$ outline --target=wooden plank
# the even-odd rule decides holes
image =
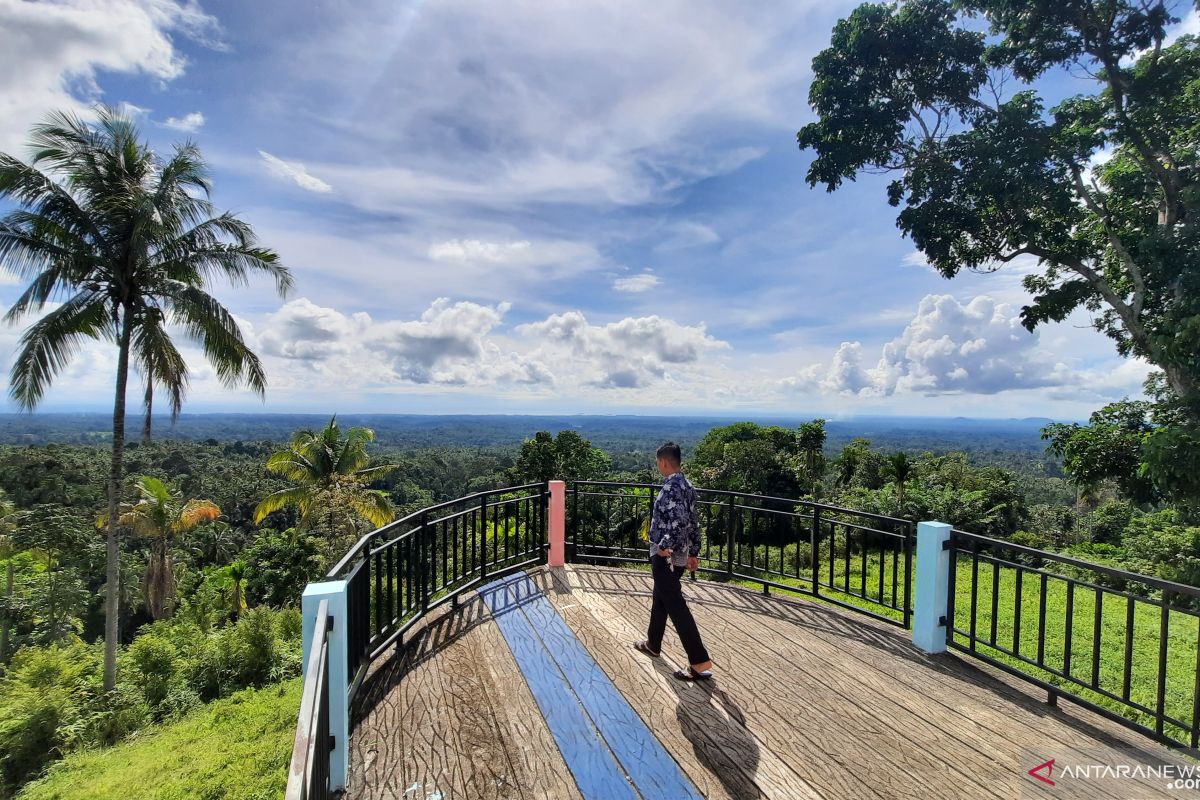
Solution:
[[[532,798],[552,798],[566,800],[581,800],[581,796],[554,740],[525,682],[516,678],[520,671],[497,625],[480,626],[477,636],[481,654],[481,663],[486,673],[488,690],[502,735],[508,746],[509,757],[513,761],[518,783],[525,788],[523,795]]]
[[[931,669],[928,662],[939,660],[917,655],[900,632],[864,619],[856,636],[845,635],[840,612],[809,604],[768,599],[740,588],[699,583],[688,590],[697,609],[715,612],[722,635],[716,649],[768,653],[779,650],[782,640],[787,658],[769,665],[756,663],[755,668],[807,673],[840,694],[866,693],[881,700],[884,705],[864,704],[881,723],[893,718],[910,739],[929,725],[943,729],[944,751],[973,776],[986,776],[992,791],[1006,783],[1017,793],[1039,746],[1060,755],[1064,763],[1173,763],[1149,743],[1145,747],[1111,748],[1103,741],[1070,730],[1062,721],[1048,717],[1059,712],[1048,708],[1038,715],[961,677],[950,692],[928,682],[935,673],[945,682],[945,674]],[[1117,783],[1097,781],[1079,782],[1063,796],[1122,798],[1132,789],[1147,797],[1172,796],[1150,779]],[[586,577],[602,583],[605,593],[642,595],[650,582],[638,573],[613,581],[609,575]],[[638,615],[637,607],[620,598],[617,604],[625,614]],[[1001,704],[998,709],[979,702],[982,697]],[[715,627],[708,615],[702,629],[710,632]],[[1000,731],[999,735],[981,723],[981,718]],[[789,615],[804,616],[802,621],[785,618]],[[882,644],[877,637],[891,638]]]
[[[638,796],[625,773],[566,684],[562,674],[526,617],[519,610],[521,603],[533,601],[523,581],[505,580],[480,590],[480,595],[491,610],[529,688],[556,741],[582,795],[588,800],[617,799],[638,800]]]
[[[846,636],[842,625],[829,625],[828,617],[848,614],[806,602],[763,597],[742,588],[703,584],[695,588],[701,601],[754,614],[761,624],[814,657],[824,656],[824,673],[854,671],[876,691],[890,695],[899,703],[912,705],[921,717],[942,722],[949,732],[986,757],[1010,757],[1014,773],[1021,775],[1042,752],[1057,752],[1064,761],[1157,764],[1187,764],[1164,748],[1089,713],[1084,720],[1030,697],[1022,684],[997,679],[992,673],[952,654],[932,657],[917,650],[904,633],[871,620],[861,620],[864,635]],[[1164,796],[1161,783],[1149,778],[1124,781],[1122,786],[1097,783],[1075,786],[1078,796],[1123,798],[1133,785],[1147,796]],[[862,668],[846,667],[845,657],[855,658]],[[1029,745],[1037,741],[1037,753]]]
[[[546,650],[557,664],[570,691],[577,697],[582,707],[639,792],[646,798],[668,797],[683,800],[700,800],[700,794],[678,765],[576,638],[569,628],[540,590],[526,576],[525,580],[539,595],[519,608],[542,640]]]
[[[674,709],[676,718],[674,725],[648,712],[644,713],[656,732],[679,731],[674,739],[666,738],[666,743],[681,749],[680,738],[690,743],[695,757],[717,780],[726,794],[739,799],[761,797],[810,799],[854,796],[843,792],[820,793],[814,781],[805,779],[805,775],[819,765],[810,760],[787,763],[763,743],[741,709],[725,693],[707,692],[694,685],[682,683],[671,677],[671,671],[683,662],[650,659],[632,651],[628,645],[644,635],[614,609],[605,597],[589,590],[579,582],[572,567],[555,572],[555,580],[581,605],[589,609],[593,618],[608,634],[610,641],[624,653],[641,672],[640,683],[653,689],[649,694],[626,692],[626,696],[652,709]],[[621,669],[615,680],[639,681]],[[689,775],[698,781],[700,774],[689,768]]]
[[[832,763],[830,772],[841,769],[851,778],[870,783],[870,790],[886,797],[948,796],[992,793],[997,785],[988,776],[991,765],[939,728],[909,713],[906,709],[856,685],[855,677],[803,663],[794,652],[755,636],[756,620],[713,604],[695,609],[702,633],[710,639],[709,650],[717,655],[719,685],[728,693],[742,700],[748,715],[753,714],[769,729],[778,733],[768,742],[784,759],[813,756],[815,752]],[[618,610],[630,618],[647,613],[635,597],[614,602]],[[874,765],[869,775],[862,774],[862,763]],[[1009,771],[992,777],[1017,778]]]
[[[703,796],[714,800],[753,799],[761,798],[762,794],[740,766],[746,763],[757,763],[757,748],[744,746],[742,739],[748,736],[743,727],[741,736],[736,736],[714,712],[706,716],[706,725],[688,726],[685,736],[684,717],[691,714],[678,707],[682,700],[669,702],[652,667],[645,658],[633,651],[624,640],[618,642],[577,597],[559,586],[546,571],[532,577],[542,587],[581,644],[602,664],[616,687],[676,761]],[[735,784],[729,791],[721,784],[730,780]]]
[[[800,654],[805,664],[819,663],[821,674],[834,676],[851,674],[863,689],[909,710],[912,716],[938,726],[960,744],[959,754],[968,749],[978,754],[974,761],[995,765],[994,771],[1000,778],[1023,780],[1025,771],[1032,767],[1030,742],[1056,755],[1061,762],[1160,763],[1162,754],[1109,746],[1104,742],[1071,730],[1041,708],[1037,716],[1012,701],[997,709],[983,701],[992,696],[1002,703],[1006,699],[976,685],[959,681],[953,691],[931,684],[927,659],[918,656],[916,661],[894,656],[881,658],[860,644],[842,641],[837,649],[823,637],[811,636],[791,622],[767,614],[757,617],[758,626],[744,630],[761,630],[768,634],[756,636],[761,645],[785,640]],[[1075,783],[1070,789],[1061,789],[1062,796],[1124,800],[1133,785],[1147,797],[1166,796],[1161,783],[1146,779],[1131,779],[1120,783],[1110,782]],[[897,715],[896,721],[906,728],[904,715]],[[980,671],[978,678],[990,677]]]
[[[511,679],[518,671],[482,600],[468,598],[459,609],[438,608],[410,636],[406,647],[390,659],[382,658],[364,684],[360,705],[365,708],[351,737],[351,771],[347,797],[357,800],[422,800],[428,797],[517,798],[561,798],[576,800],[580,797],[534,702],[522,682]]]

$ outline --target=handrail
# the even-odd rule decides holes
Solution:
[[[697,492],[726,497],[730,496],[751,498],[804,506],[810,508],[818,508],[825,511],[840,512],[900,524],[911,524],[911,521],[876,513],[849,509],[816,501],[797,498],[789,498],[732,490],[714,489],[696,486]],[[590,485],[620,488],[637,488],[660,489],[662,484],[591,480],[571,481],[571,485]]]
[[[911,575],[914,539],[912,522],[869,512],[861,512],[810,500],[696,487],[702,530],[698,572],[761,584],[765,592],[772,588],[809,594],[896,625],[909,626],[912,614]],[[638,532],[626,510],[631,502],[643,519],[658,484],[614,481],[578,480],[570,483],[572,506],[569,545],[575,560],[612,564],[644,562],[646,545],[636,541]],[[650,490],[650,496],[617,493],[623,489]],[[615,500],[618,506],[617,518],[611,517],[608,508]],[[808,548],[808,554],[800,558],[801,548]],[[789,508],[771,508],[776,503]]]
[[[307,663],[296,732],[284,800],[324,800],[329,797],[329,763],[328,752],[332,749],[329,736],[328,631],[332,620],[328,612],[329,600],[320,600],[313,629],[312,644]]]
[[[1006,549],[1026,554],[1040,559],[1053,561],[1077,568],[1096,572],[1121,580],[1142,584],[1163,590],[1200,598],[1200,588],[1155,577],[1144,575],[1050,551],[1046,551],[994,538],[955,529],[951,532],[952,537]]]
[[[369,546],[370,541],[383,534],[414,520],[418,520],[424,515],[438,511],[448,507],[487,496],[515,492],[544,487],[544,483],[529,483],[522,485],[482,491],[422,508],[390,523],[363,535],[327,573],[329,579],[335,579],[355,557],[362,555],[362,550]]]

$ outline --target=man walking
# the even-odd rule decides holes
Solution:
[[[689,660],[689,668],[673,673],[677,679],[688,681],[704,680],[712,677],[712,664],[693,617],[682,593],[681,578],[685,568],[694,572],[697,568],[700,542],[699,525],[695,509],[696,491],[681,471],[681,448],[669,442],[659,448],[656,455],[658,469],[665,478],[663,486],[654,503],[649,537],[653,582],[653,597],[647,640],[636,643],[636,649],[653,657],[659,657],[667,619],[671,619]]]

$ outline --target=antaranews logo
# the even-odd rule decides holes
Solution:
[[[1052,778],[1055,761],[1052,757],[1051,759],[1028,770],[1027,774],[1035,779],[1051,786],[1057,785]]]
[[[1108,754],[1108,758],[1084,761],[1066,760],[1056,757],[1045,760],[1026,770],[1026,786],[1057,787],[1070,784],[1076,792],[1089,786],[1097,788],[1107,787],[1107,791],[1117,791],[1120,796],[1139,797],[1143,796],[1196,797],[1200,792],[1200,765],[1165,761],[1147,763],[1124,759]]]

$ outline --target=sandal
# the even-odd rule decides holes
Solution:
[[[697,671],[690,666],[686,669],[677,670],[672,674],[676,679],[687,682],[703,681],[712,679],[713,675],[712,670]]]
[[[643,640],[635,643],[634,648],[639,651],[654,658],[658,658],[661,657],[661,653],[650,649],[648,645],[648,641]]]

